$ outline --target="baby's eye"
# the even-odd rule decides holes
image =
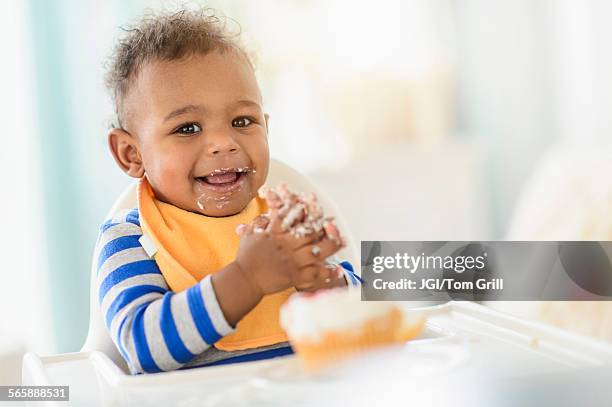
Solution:
[[[175,129],[174,133],[177,133],[185,135],[189,135],[201,132],[202,130],[201,126],[196,123],[188,123],[183,125],[182,125]]]
[[[238,117],[234,119],[233,118],[232,125],[234,127],[238,127],[238,128],[242,127],[246,127],[252,124],[252,120],[250,118],[246,117]]]

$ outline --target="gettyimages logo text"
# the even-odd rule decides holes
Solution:
[[[424,252],[416,256],[405,253],[396,253],[395,256],[376,256],[372,258],[372,271],[378,274],[390,269],[403,270],[413,274],[420,270],[438,270],[453,271],[457,273],[462,273],[466,271],[483,271],[486,267],[487,252],[483,252],[481,256],[454,256],[426,255]]]

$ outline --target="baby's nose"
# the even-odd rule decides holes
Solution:
[[[207,141],[207,152],[212,155],[229,154],[236,153],[240,148],[238,144],[231,136],[220,133],[215,134],[210,134]]]

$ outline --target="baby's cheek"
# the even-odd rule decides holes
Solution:
[[[267,141],[264,136],[262,137],[255,149],[254,147],[255,153],[252,155],[254,156],[255,166],[257,170],[256,174],[254,174],[252,187],[253,187],[255,191],[265,183],[267,176],[269,165],[269,153]]]
[[[165,157],[158,159],[154,168],[154,175],[158,188],[164,191],[166,195],[174,195],[178,193],[184,192],[188,189],[191,189],[190,178],[190,170],[189,166],[185,164],[185,161],[179,158],[169,157]]]
[[[259,172],[256,177],[255,177],[251,186],[251,188],[254,194],[257,194],[258,190],[264,185],[266,178],[266,174],[263,170],[260,174]]]

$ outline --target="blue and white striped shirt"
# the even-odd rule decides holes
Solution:
[[[156,262],[146,253],[139,240],[142,235],[139,219],[138,208],[121,212],[102,225],[96,246],[97,282],[100,308],[111,337],[133,373],[168,371],[186,367],[197,355],[201,355],[222,337],[234,331],[225,318],[217,300],[209,275],[191,288],[175,293],[170,290]],[[347,281],[355,286],[359,279],[348,262],[342,262]],[[236,352],[225,352],[221,356],[216,355],[215,359],[231,358]],[[270,357],[280,352],[273,353],[261,351]]]

